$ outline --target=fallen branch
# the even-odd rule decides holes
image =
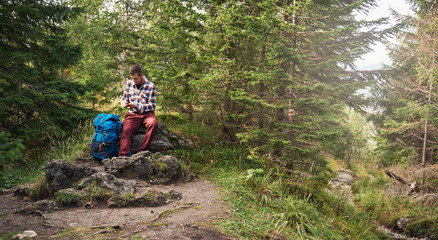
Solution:
[[[392,178],[405,185],[410,185],[408,190],[406,191],[405,195],[409,195],[414,192],[418,190],[418,187],[419,185],[417,181],[414,181],[410,184],[405,180],[399,176],[393,173],[388,170],[385,170],[385,173],[391,178]]]
[[[155,218],[150,221],[150,223],[151,223],[159,219],[163,213],[167,212],[169,210],[165,210],[161,212],[155,217]]]
[[[406,181],[402,178],[393,173],[388,170],[385,170],[385,172],[389,177],[394,179],[401,183],[406,185],[408,184],[407,181]]]

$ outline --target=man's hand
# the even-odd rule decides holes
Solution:
[[[137,103],[133,102],[129,103],[128,102],[128,106],[133,109],[137,109]]]
[[[125,108],[129,106],[129,103],[127,102],[122,102],[121,105],[124,109]]]

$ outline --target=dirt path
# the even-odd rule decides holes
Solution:
[[[93,207],[89,210],[83,207],[62,209],[39,216],[19,214],[15,212],[30,203],[26,201],[20,200],[9,194],[0,196],[0,228],[3,233],[12,232],[20,233],[26,230],[34,230],[38,235],[38,239],[103,239],[151,239],[233,239],[218,232],[211,227],[212,221],[228,217],[228,212],[223,205],[214,186],[207,181],[198,179],[193,181],[170,186],[154,185],[153,188],[166,192],[172,189],[182,193],[183,198],[159,207],[138,207],[116,208]],[[63,235],[56,235],[63,231]]]

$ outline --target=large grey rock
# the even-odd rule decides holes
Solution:
[[[135,178],[141,179],[145,179],[153,174],[154,168],[152,164],[149,159],[152,154],[148,151],[144,151],[136,154],[130,157],[121,157],[103,160],[106,172],[112,174],[117,177],[136,179]]]
[[[44,165],[43,169],[44,169],[46,176],[50,184],[53,188],[55,192],[66,188],[70,188],[73,184],[81,179],[92,175],[97,172],[96,170],[82,165],[75,165],[70,163],[63,160],[54,160]]]
[[[134,193],[135,191],[135,187],[136,181],[132,180],[125,180],[117,178],[113,175],[108,173],[103,173],[99,172],[92,175],[82,180],[77,188],[82,189],[84,188],[88,185],[94,182],[99,187],[111,190],[121,195],[128,193]]]
[[[166,195],[161,192],[162,191],[152,190],[147,191],[144,195],[140,196],[135,199],[135,204],[139,206],[146,206],[155,207],[165,205],[167,201]]]
[[[149,150],[154,152],[161,151],[169,150],[179,148],[185,148],[190,147],[193,145],[192,141],[185,136],[181,135],[177,135],[177,134],[168,130],[164,123],[159,122],[158,125],[157,133],[150,146]],[[131,138],[131,151],[133,154],[138,153],[141,146],[144,138],[144,134],[146,133],[146,127],[142,125],[139,128],[136,133],[133,134]]]
[[[137,179],[148,180],[154,183],[161,183],[159,184],[174,182],[178,180],[182,175],[182,170],[181,165],[175,157],[168,155],[165,156],[160,153],[152,153],[148,151],[144,151],[129,157],[116,157],[104,161],[105,171],[118,177]]]
[[[357,179],[357,175],[353,172],[347,169],[342,169],[338,171],[337,177],[330,180],[330,184],[331,184],[333,188],[341,187],[346,186],[351,186]]]
[[[169,155],[164,156],[160,153],[156,153],[153,157],[153,161],[155,165],[156,170],[154,174],[154,183],[161,183],[159,184],[174,182],[178,180],[182,175],[182,170],[181,165],[178,160],[174,157]]]

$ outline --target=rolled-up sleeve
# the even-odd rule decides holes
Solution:
[[[124,86],[124,91],[120,102],[123,108],[123,103],[125,102],[129,102],[129,83],[126,83]]]

